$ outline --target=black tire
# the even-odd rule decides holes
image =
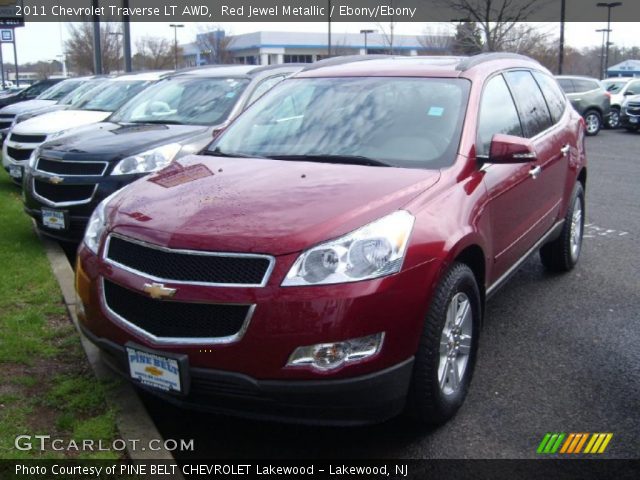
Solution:
[[[476,359],[482,311],[480,293],[473,273],[467,265],[455,262],[440,280],[432,298],[428,312],[426,316],[418,350],[415,359],[412,381],[407,400],[407,413],[422,423],[434,425],[443,424],[454,416],[464,401],[470,384]],[[468,299],[472,314],[471,343],[467,362],[458,388],[455,392],[447,394],[441,389],[438,377],[438,368],[440,364],[440,344],[449,306],[457,293],[464,293]]]
[[[598,134],[602,127],[602,116],[598,111],[594,110],[588,110],[584,115],[585,122],[587,123],[586,132],[586,136],[594,136]],[[595,126],[593,129],[589,126],[592,121]]]
[[[620,109],[617,107],[611,107],[610,115],[604,125],[604,128],[609,129],[616,129],[620,127]]]
[[[577,182],[573,192],[571,202],[566,214],[564,224],[560,236],[555,240],[544,245],[540,250],[540,257],[543,264],[549,271],[558,272],[567,272],[573,269],[578,261],[582,246],[582,240],[584,229],[585,213],[585,196],[583,187],[581,183]],[[579,225],[580,230],[579,235],[580,242],[577,254],[572,253],[572,238],[573,228],[572,226],[574,213],[579,201],[582,213]]]

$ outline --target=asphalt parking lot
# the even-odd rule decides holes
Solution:
[[[240,420],[180,410],[147,396],[145,401],[164,438],[195,439],[195,452],[176,453],[177,458],[261,458],[265,459],[302,458],[335,459],[414,458],[536,458],[536,447],[546,432],[613,432],[613,438],[605,454],[606,458],[638,458],[640,450],[640,278],[638,272],[638,237],[640,230],[640,135],[619,131],[603,131],[597,137],[588,139],[589,173],[587,192],[587,224],[581,262],[569,275],[552,275],[545,272],[537,257],[532,258],[489,303],[473,383],[466,403],[453,421],[437,429],[421,428],[401,418],[379,425],[357,428],[319,428]]]

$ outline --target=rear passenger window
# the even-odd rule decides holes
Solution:
[[[560,86],[565,93],[575,93],[575,88],[573,84],[572,80],[564,78],[565,79],[558,79],[558,82]]]
[[[575,92],[580,93],[591,91],[600,88],[598,83],[587,79],[572,79],[575,86]]]
[[[505,134],[523,137],[523,133],[519,117],[510,92],[502,75],[498,75],[489,80],[485,87],[481,101],[477,142],[477,155],[488,157],[492,138],[496,134]]]
[[[555,80],[550,76],[540,72],[533,72],[534,77],[543,93],[550,111],[552,119],[554,124],[559,121],[566,107],[566,102],[564,96]]]
[[[510,71],[505,74],[510,88],[513,93],[526,137],[530,138],[535,136],[553,125],[552,120],[544,97],[538,85],[529,71]]]

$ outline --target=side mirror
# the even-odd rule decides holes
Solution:
[[[633,91],[628,90],[624,92],[624,96],[630,96],[635,95],[635,92]]]
[[[537,155],[531,142],[527,139],[515,136],[501,134],[497,134],[493,136],[490,148],[488,163],[510,164],[513,163],[526,163],[536,159]]]

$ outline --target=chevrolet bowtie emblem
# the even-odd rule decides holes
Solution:
[[[57,176],[51,176],[53,177],[49,177],[49,182],[53,184],[59,184],[63,182],[64,180],[64,178]]]
[[[151,298],[156,299],[160,299],[173,297],[176,293],[176,289],[166,287],[162,284],[156,283],[150,284],[144,284],[143,289],[145,293],[149,294]]]

